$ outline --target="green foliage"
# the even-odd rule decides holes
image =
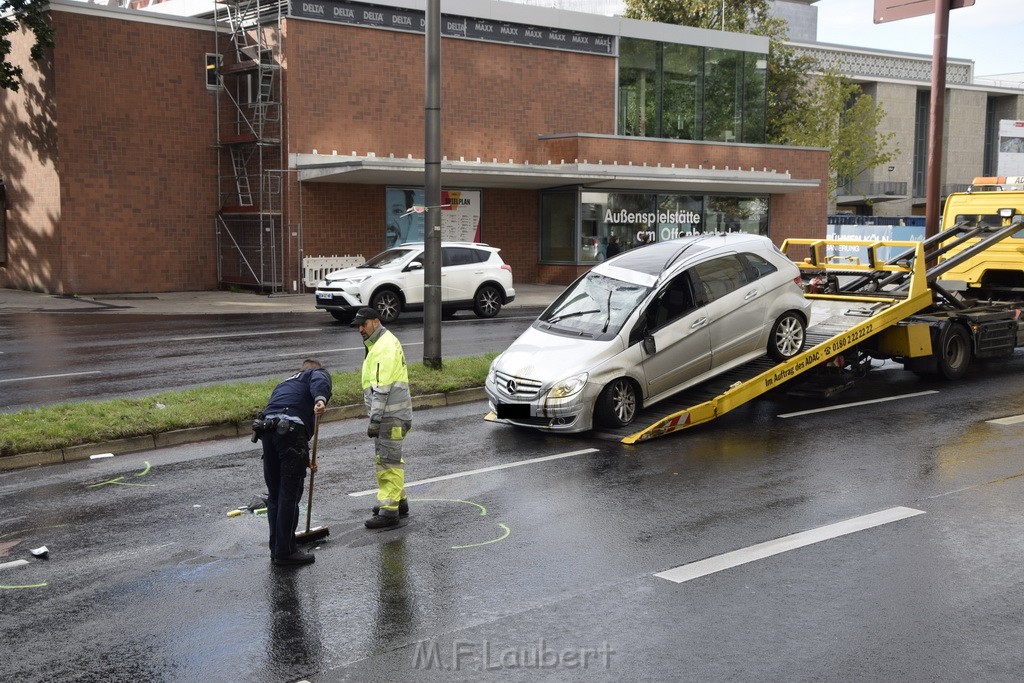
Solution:
[[[829,189],[832,196],[841,183],[857,177],[866,170],[888,163],[899,155],[894,133],[882,134],[876,130],[886,114],[858,86],[831,72],[815,80],[811,74],[821,68],[815,59],[800,54],[787,44],[786,21],[769,16],[769,0],[724,0],[724,30],[760,35],[769,38],[767,88],[766,143],[775,144],[822,147],[830,149]],[[625,17],[711,29],[722,29],[723,0],[626,0]]]
[[[186,428],[229,423],[247,424],[260,412],[279,380],[211,386],[157,394],[143,398],[61,404],[14,413],[0,414],[0,456],[51,450],[75,445],[148,435]],[[447,360],[442,370],[432,370],[419,363],[409,365],[410,383],[414,397],[483,386],[491,362],[496,355],[492,353],[480,356]],[[331,406],[362,405],[361,371],[332,373],[333,392]]]
[[[795,145],[825,147],[831,150],[829,188],[830,194],[834,194],[838,186],[846,180],[857,178],[863,171],[891,162],[900,152],[894,144],[895,133],[880,134],[877,130],[886,113],[857,85],[830,71],[816,80],[809,94],[810,106],[790,112],[780,125],[788,143]]]
[[[20,82],[23,76],[23,67],[11,64],[8,60],[12,50],[12,42],[6,37],[15,32],[22,30],[31,31],[35,36],[35,42],[30,52],[31,59],[39,61],[44,57],[46,49],[54,47],[54,30],[47,19],[48,3],[43,0],[0,0],[0,89],[7,89],[17,92],[20,88]]]

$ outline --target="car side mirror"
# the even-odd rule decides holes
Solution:
[[[651,335],[646,335],[643,339],[642,343],[642,347],[646,354],[650,356],[654,355],[656,352],[656,345],[654,337]]]
[[[410,272],[414,270],[418,270],[423,269],[423,264],[417,261],[413,261],[406,266],[404,270],[407,272]]]

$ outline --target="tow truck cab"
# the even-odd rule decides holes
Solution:
[[[984,230],[1020,223],[1021,229],[1000,242],[989,247],[977,256],[969,259],[945,272],[938,280],[946,290],[961,292],[963,296],[981,300],[992,299],[996,300],[1021,299],[1024,295],[1024,176],[1011,177],[976,177],[969,192],[952,193],[947,199],[943,213],[941,227],[943,231],[956,227]],[[965,241],[939,257],[939,263],[950,259],[980,242],[981,237]]]

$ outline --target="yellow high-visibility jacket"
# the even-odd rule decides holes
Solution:
[[[381,327],[363,343],[367,350],[362,369],[361,381],[365,403],[371,422],[380,422],[387,418],[411,422],[412,418],[412,406],[407,367],[402,347],[398,339],[389,331]]]

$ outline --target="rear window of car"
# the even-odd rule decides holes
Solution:
[[[470,265],[487,261],[491,252],[484,250],[467,247],[444,247],[442,256],[443,265],[448,266]]]

